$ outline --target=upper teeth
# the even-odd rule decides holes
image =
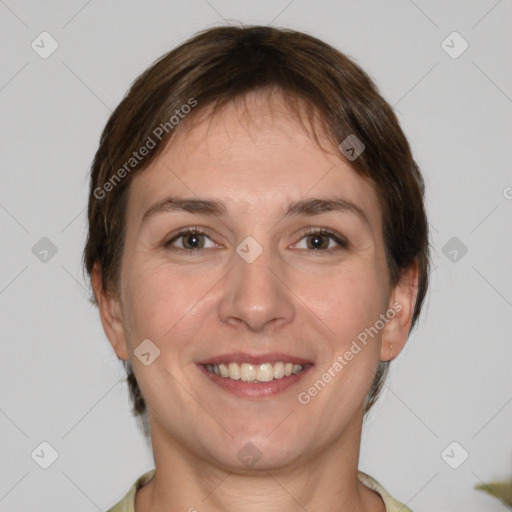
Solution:
[[[299,373],[303,370],[303,366],[291,363],[277,362],[273,364],[269,363],[264,363],[257,365],[246,363],[239,364],[234,362],[211,365],[211,364],[205,365],[208,371],[224,377],[247,382],[268,382],[274,379],[280,379],[286,376]]]

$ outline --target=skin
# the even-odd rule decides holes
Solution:
[[[189,129],[178,131],[170,146],[144,171],[134,176],[129,190],[126,239],[121,266],[121,288],[117,296],[108,295],[101,289],[101,269],[96,265],[92,278],[104,329],[118,357],[132,360],[136,376],[148,406],[157,475],[136,494],[135,512],[163,510],[254,511],[343,510],[376,512],[386,510],[380,497],[357,481],[357,473],[364,402],[379,362],[398,356],[408,337],[416,295],[417,269],[415,264],[395,288],[390,287],[383,242],[381,212],[373,185],[355,172],[339,151],[322,149],[280,100],[255,92],[247,95],[245,103],[232,103],[209,121],[195,122]],[[238,352],[281,352],[305,358],[315,365],[295,384],[270,399],[240,398],[218,387],[199,369],[197,362],[219,354]],[[348,349],[355,338],[398,300],[403,309],[305,406],[297,399]],[[227,213],[221,217],[175,210],[159,213],[142,223],[143,214],[156,202],[168,196],[215,199],[226,203]],[[365,212],[368,223],[353,213],[333,211],[316,215],[282,216],[288,203],[306,198],[330,198],[337,196],[353,202]],[[198,226],[207,230],[203,247],[188,255],[181,247],[192,239],[181,237],[168,247],[164,245],[179,229]],[[306,228],[330,228],[350,241],[345,249],[327,235],[320,238],[321,249],[311,250],[312,235],[305,233]],[[132,354],[141,341],[148,338],[160,349],[160,356],[147,367]],[[248,263],[235,252],[238,245],[250,234],[264,250],[253,263]],[[236,455],[249,442],[257,447],[262,457],[254,467],[248,469]]]

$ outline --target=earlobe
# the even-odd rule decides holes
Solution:
[[[121,305],[119,299],[114,296],[103,289],[101,268],[99,263],[95,263],[91,272],[91,282],[98,305],[100,316],[104,331],[112,346],[116,354],[120,359],[127,360],[129,359],[125,334],[125,331]]]
[[[412,323],[412,319],[416,302],[418,287],[418,263],[416,259],[412,265],[404,270],[400,281],[391,292],[388,308],[390,318],[383,329],[380,361],[389,361],[397,357],[404,347],[408,338]],[[394,310],[394,314],[390,313]]]

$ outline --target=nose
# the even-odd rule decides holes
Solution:
[[[295,314],[292,291],[286,286],[283,268],[278,268],[279,260],[271,254],[270,250],[265,249],[255,260],[249,263],[237,253],[234,256],[233,269],[226,275],[222,297],[219,303],[219,314],[222,321],[235,327],[244,327],[252,331],[257,332],[274,329],[293,321]]]

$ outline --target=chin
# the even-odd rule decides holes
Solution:
[[[305,446],[309,445],[305,440],[305,433],[293,432],[293,434],[276,426],[275,422],[271,428],[266,422],[265,427],[247,429],[243,434],[240,430],[233,438],[226,436],[226,443],[223,448],[220,443],[215,443],[210,452],[212,458],[219,464],[229,471],[233,472],[260,471],[266,471],[277,470],[296,463],[303,453]]]
[[[300,455],[300,442],[295,446],[285,446],[270,442],[260,443],[256,440],[248,440],[244,441],[240,439],[236,445],[232,446],[230,452],[216,453],[211,454],[217,464],[221,465],[227,471],[236,473],[259,472],[275,471],[297,463],[297,455]]]

